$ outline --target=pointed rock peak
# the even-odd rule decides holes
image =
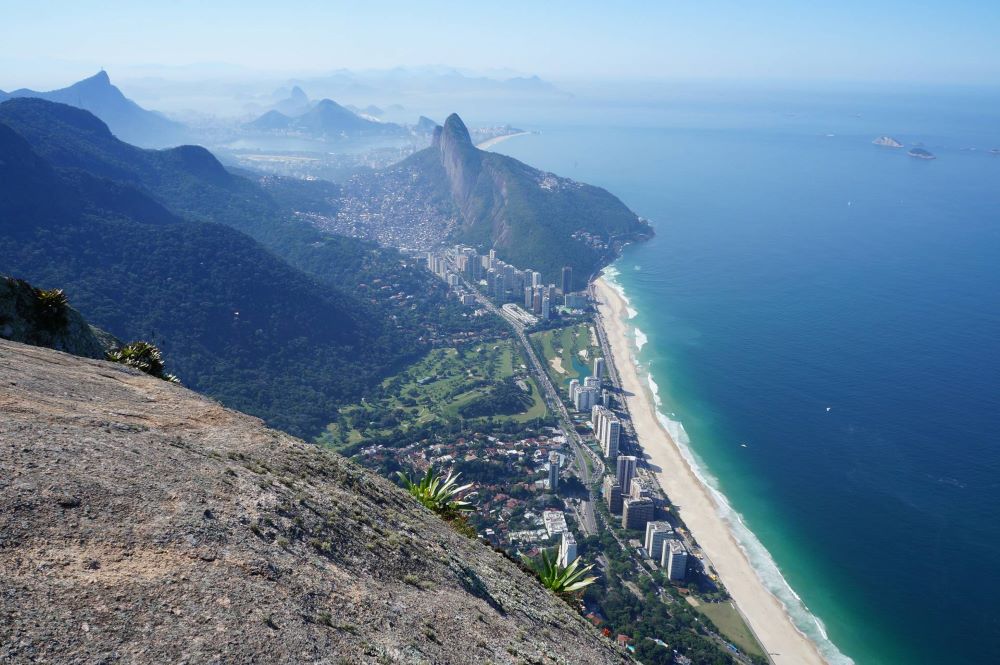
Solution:
[[[105,86],[111,86],[110,78],[106,71],[102,69],[96,74],[79,82],[81,84],[89,84]]]
[[[295,85],[290,92],[290,98],[298,100],[308,100],[308,97],[301,87]]]
[[[443,126],[442,134],[443,140],[460,145],[472,146],[472,142],[470,134],[465,124],[456,113],[452,113],[447,118]]]

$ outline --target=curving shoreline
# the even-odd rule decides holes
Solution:
[[[494,137],[481,142],[481,143],[476,144],[476,148],[483,150],[487,150],[500,143],[512,138],[531,134],[533,132],[525,131],[518,132]]]
[[[720,507],[690,465],[680,447],[660,421],[653,396],[636,365],[629,341],[629,327],[626,322],[627,304],[620,294],[602,277],[594,282],[600,317],[626,397],[627,406],[646,461],[656,473],[657,479],[695,538],[703,549],[756,636],[776,664],[821,664],[825,662],[818,649],[793,623],[784,606],[765,586],[720,514]]]

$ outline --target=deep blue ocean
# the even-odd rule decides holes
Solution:
[[[832,660],[878,663],[1000,663],[1000,154],[1000,94],[959,89],[888,95],[870,92],[792,93],[734,101],[713,99],[601,105],[584,102],[518,124],[542,133],[513,139],[494,148],[535,166],[605,187],[654,224],[656,239],[629,248],[613,268],[636,313],[631,322],[647,341],[638,356],[657,386],[664,416],[682,424],[698,462],[751,533],[740,536],[772,588],[790,605],[793,616]],[[924,162],[870,142],[884,133],[932,151],[938,159]]]

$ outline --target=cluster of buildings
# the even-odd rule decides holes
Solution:
[[[594,434],[606,459],[611,460],[616,460],[618,456],[622,427],[621,421],[610,409],[603,405],[597,404],[592,407],[591,418]]]
[[[594,360],[592,375],[585,378],[582,384],[576,379],[571,380],[568,387],[569,399],[577,411],[583,413],[593,413],[593,409],[597,406],[603,406],[611,402],[607,391],[602,389],[602,379],[605,369],[605,360],[599,357]]]
[[[571,266],[562,268],[560,288],[555,284],[544,284],[540,272],[530,269],[521,269],[498,258],[494,249],[481,256],[474,248],[462,245],[457,245],[442,251],[431,251],[427,253],[427,264],[429,270],[443,279],[464,298],[461,286],[463,280],[484,286],[487,295],[499,303],[518,303],[519,308],[538,319],[545,320],[551,319],[557,306],[563,305],[573,309],[584,309],[590,302],[585,294],[572,293],[573,273]]]
[[[604,477],[603,494],[609,510],[613,514],[621,514],[623,528],[634,530],[645,530],[644,550],[649,558],[659,563],[671,581],[683,581],[686,577],[688,550],[675,533],[673,528],[667,521],[656,521],[656,503],[652,489],[645,481],[636,476],[638,460],[636,456],[620,455],[617,459],[616,474]]]
[[[685,545],[676,535],[672,526],[664,521],[651,521],[646,524],[644,548],[648,557],[657,562],[666,573],[669,580],[674,581],[682,581],[686,580],[689,553]]]
[[[488,462],[505,466],[505,477],[475,482],[472,496],[481,532],[490,543],[498,547],[520,544],[532,547],[554,542],[569,548],[567,556],[571,560],[576,557],[576,544],[563,511],[553,507],[553,495],[559,490],[566,437],[562,430],[551,428],[527,438],[509,439],[485,434],[438,443],[416,442],[399,449],[375,444],[360,451],[368,466],[379,466],[391,460],[422,473],[432,466],[439,471],[462,468],[462,463]],[[542,479],[532,480],[532,475],[544,471]]]
[[[336,213],[327,215],[315,221],[322,229],[335,233],[374,241],[384,246],[396,247],[404,251],[422,251],[437,244],[457,227],[459,221],[450,208],[427,197],[422,184],[412,178],[408,169],[389,168],[363,172],[343,181],[341,196],[336,201]],[[331,179],[341,182],[341,177]]]

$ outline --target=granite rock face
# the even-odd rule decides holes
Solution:
[[[190,391],[118,365],[0,340],[0,662],[193,662],[454,663],[621,663],[629,660],[576,613],[489,547],[460,535],[395,486],[336,455],[265,427],[259,420],[222,407]]]
[[[119,346],[113,336],[88,324],[78,312],[70,307],[66,307],[61,319],[56,325],[46,321],[38,309],[36,290],[24,281],[10,278],[0,278],[0,338],[38,346],[42,346],[89,358],[103,359],[107,352]]]

